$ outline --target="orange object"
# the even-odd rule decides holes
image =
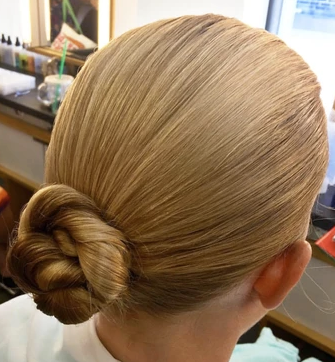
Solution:
[[[8,194],[1,186],[0,189],[0,213],[5,209],[8,204],[10,199]]]
[[[328,254],[334,258],[335,258],[335,227],[334,227],[321,238],[316,242],[316,246],[317,245],[323,250],[328,253]]]

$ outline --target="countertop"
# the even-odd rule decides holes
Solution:
[[[53,125],[55,116],[53,114],[50,109],[42,105],[37,99],[37,89],[35,89],[30,91],[30,93],[17,97],[13,94],[6,96],[0,95],[0,103],[11,108],[15,109],[15,110],[40,119],[47,122],[51,125]],[[36,79],[36,86],[43,82],[43,75],[30,74],[13,67],[0,63],[0,67],[6,69],[25,74],[33,75]]]

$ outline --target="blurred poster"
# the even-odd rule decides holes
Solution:
[[[98,38],[98,10],[99,0],[50,0],[50,8],[51,30],[50,39],[53,44],[59,36],[60,39],[64,37],[64,28],[68,33],[71,32],[71,37],[76,39],[78,35],[81,39],[87,39],[87,44],[97,44]],[[78,46],[78,48],[82,48],[82,46]],[[66,33],[65,37],[68,37]]]
[[[293,27],[296,29],[299,29],[311,31],[311,30],[320,32],[331,33],[335,33],[335,1],[331,0],[297,0],[296,9]]]

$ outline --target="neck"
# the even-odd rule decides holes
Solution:
[[[96,326],[98,336],[102,343],[114,358],[123,362],[219,362],[228,362],[239,337],[240,333],[236,320],[230,312],[229,318],[227,312],[220,311],[219,315],[216,309],[209,308],[200,312],[187,313],[167,319],[158,319],[144,314],[140,314],[127,318],[122,322],[111,321],[108,317],[102,314],[97,315]]]

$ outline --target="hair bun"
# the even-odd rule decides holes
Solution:
[[[80,323],[88,319],[99,310],[108,304],[123,304],[122,298],[128,287],[130,259],[125,243],[125,239],[121,232],[108,224],[92,199],[68,186],[62,185],[51,185],[40,190],[32,197],[22,214],[17,237],[10,251],[9,262],[9,268],[19,286],[25,291],[33,294],[34,299],[39,309],[46,314],[54,316],[63,323],[68,324]]]

